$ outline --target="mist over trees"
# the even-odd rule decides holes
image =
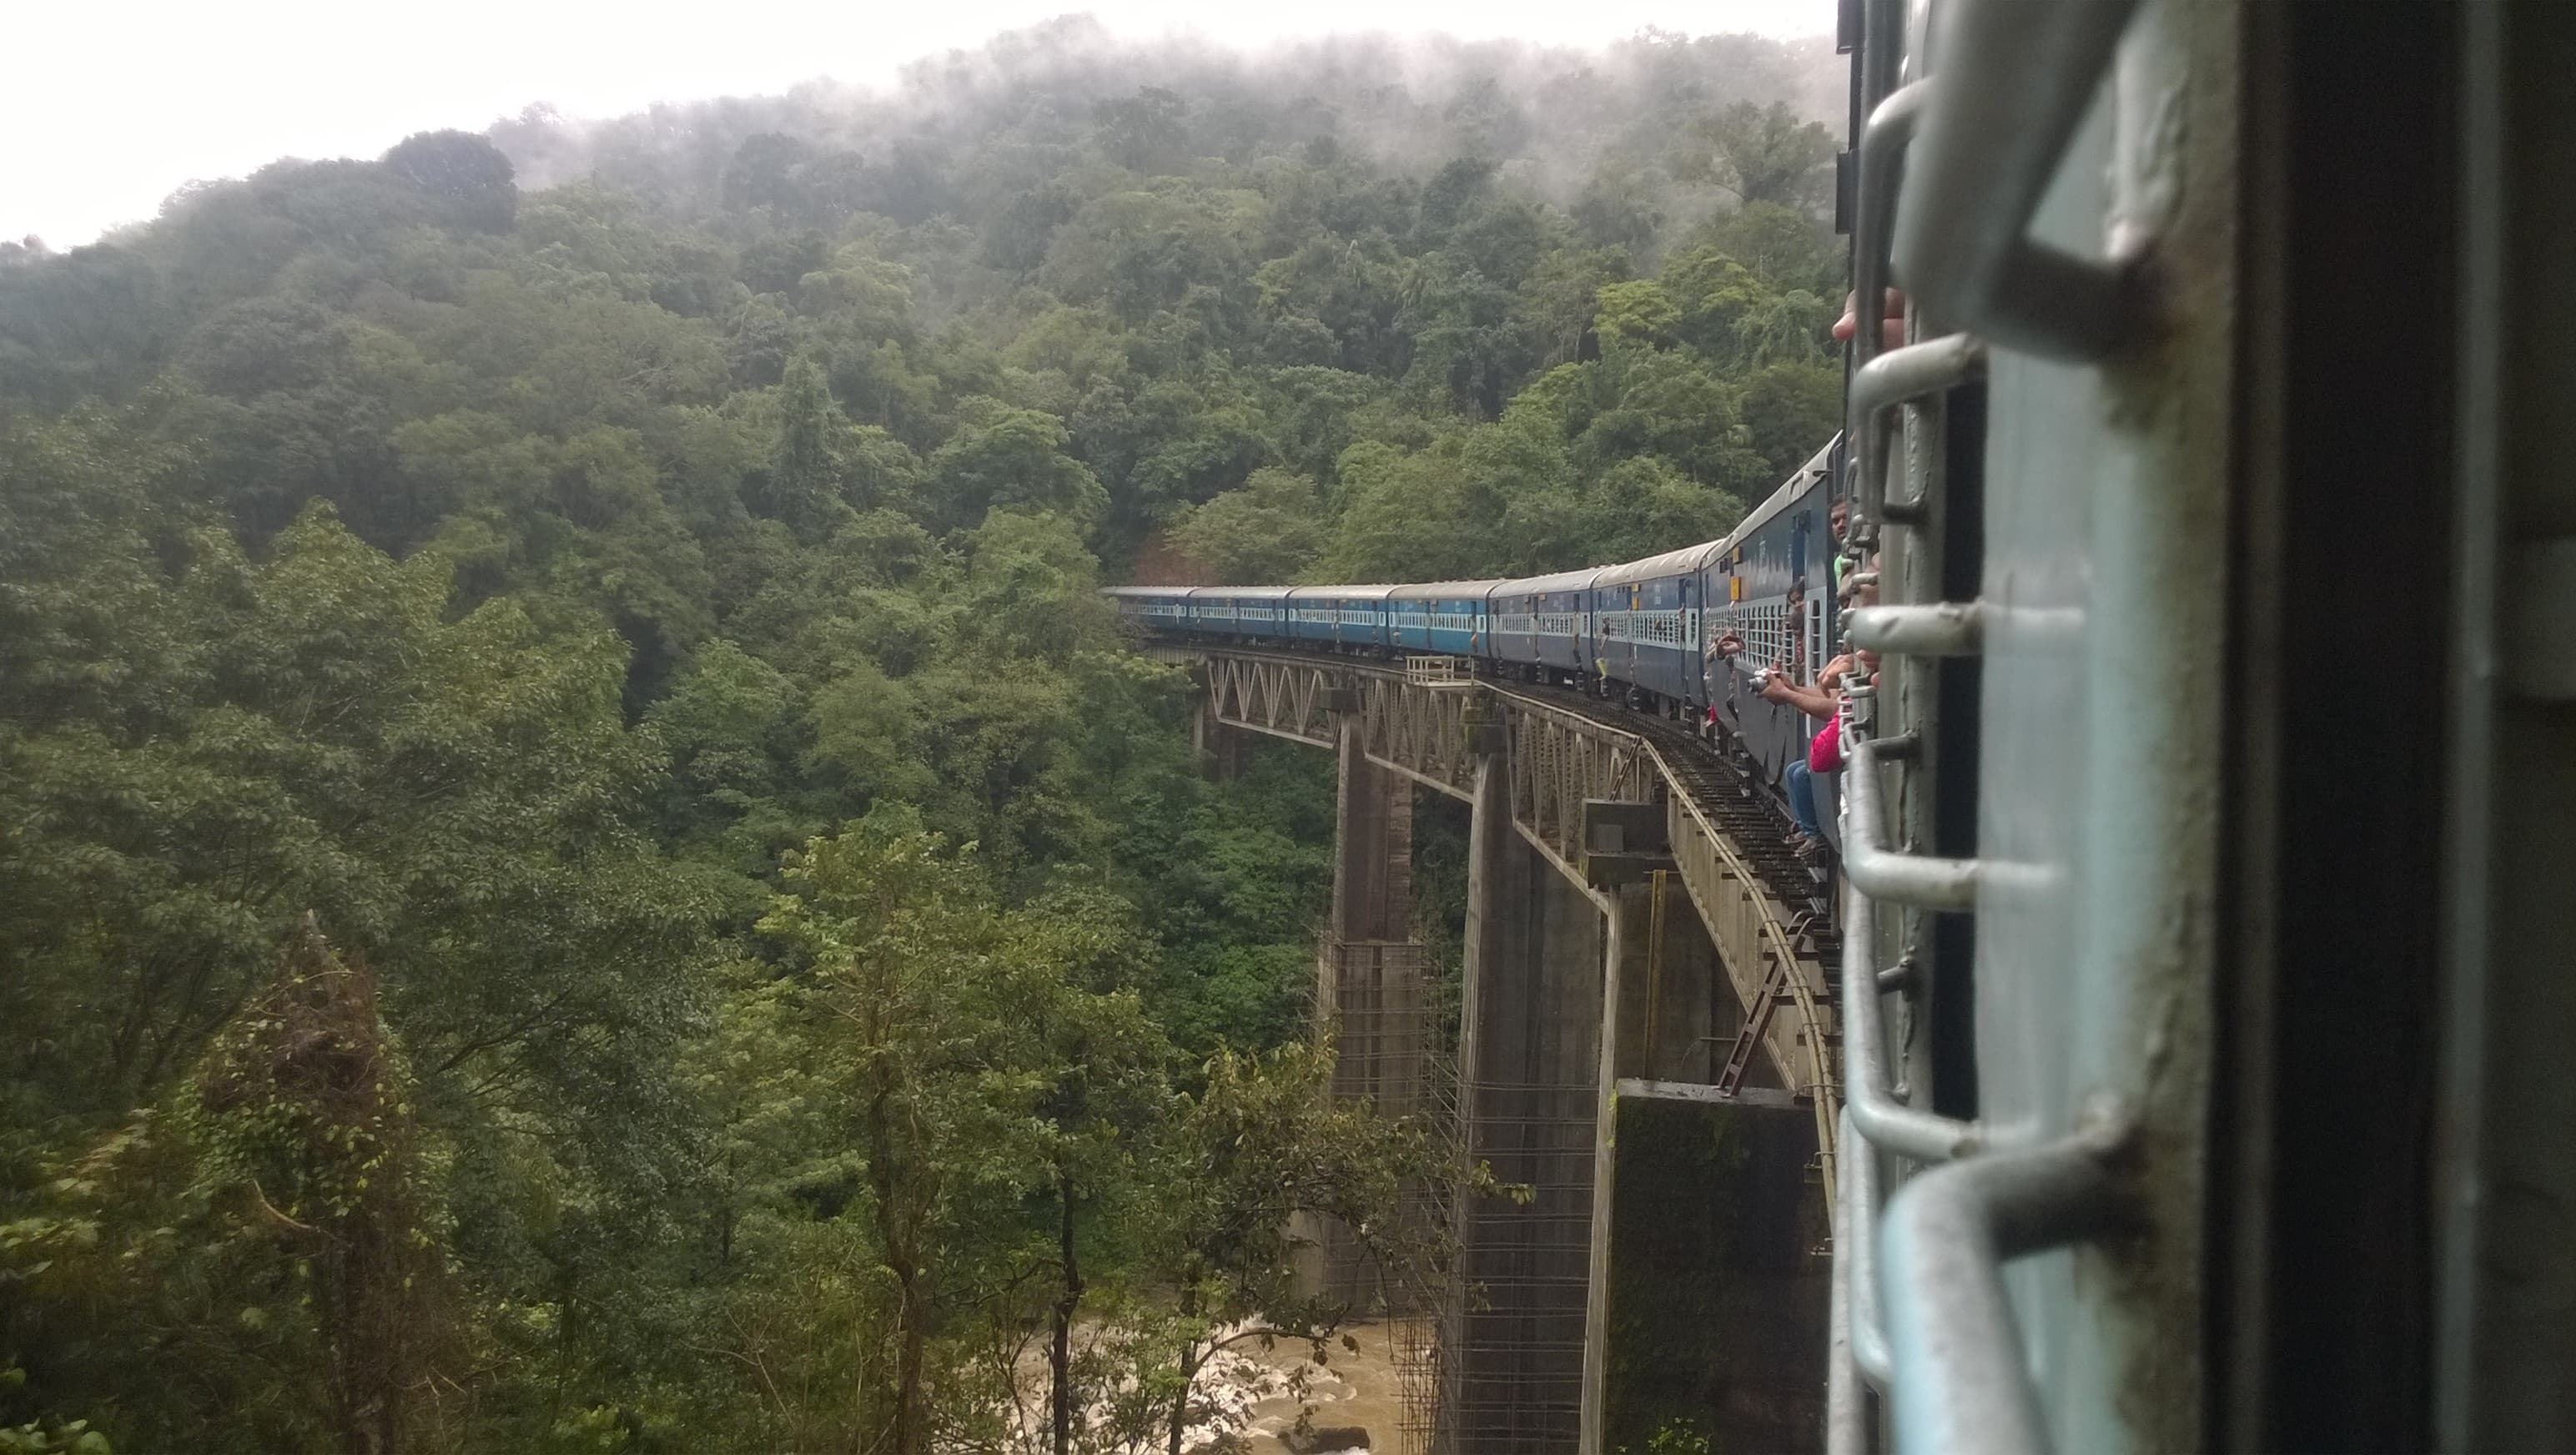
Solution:
[[[578,124],[537,109],[482,133],[423,132],[372,161],[287,162],[176,194],[157,221],[84,248],[0,244],[0,1450],[1132,1450],[1213,1417],[1192,1392],[1206,1350],[1245,1321],[1322,1341],[1350,1313],[1297,1299],[1279,1233],[1291,1211],[1366,1218],[1433,1154],[1420,1132],[1330,1104],[1303,1023],[1331,829],[1328,758],[1281,747],[1210,784],[1188,751],[1185,680],[1134,655],[1095,589],[1130,574],[1209,582],[1466,577],[1630,557],[1718,534],[1834,429],[1841,262],[1824,221],[1840,65],[1823,46],[1649,34],[1592,56],[1506,45],[1337,38],[1247,57],[1189,44],[1131,45],[1068,19],[915,65],[884,94],[824,86]]]

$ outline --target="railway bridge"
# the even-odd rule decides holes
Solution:
[[[1204,761],[1221,772],[1248,731],[1336,752],[1338,779],[1332,908],[1318,949],[1318,1023],[1340,1051],[1337,1091],[1428,1122],[1527,1201],[1428,1189],[1409,1214],[1447,1222],[1459,1259],[1441,1306],[1415,1309],[1399,1354],[1407,1388],[1407,1449],[1484,1455],[1620,1449],[1674,1417],[1716,1426],[1721,1447],[1802,1448],[1820,1425],[1838,1098],[1835,945],[1820,884],[1786,851],[1736,771],[1680,725],[1612,708],[1571,692],[1477,678],[1464,660],[1416,657],[1397,662],[1160,642],[1148,654],[1187,667],[1201,689],[1193,731]],[[1412,818],[1418,787],[1467,806],[1469,855],[1463,963],[1453,986],[1430,975],[1411,921]],[[1315,1281],[1361,1298],[1366,1272],[1331,1229],[1316,1229]]]

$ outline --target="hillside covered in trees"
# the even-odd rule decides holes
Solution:
[[[1224,581],[1468,577],[1632,556],[1716,535],[1834,429],[1840,261],[1824,223],[1835,62],[1824,46],[1648,35],[1601,54],[1343,40],[1262,56],[1121,43],[1067,20],[915,67],[894,91],[807,90],[578,124],[537,108],[484,134],[423,133],[371,161],[287,162],[175,195],[156,221],[72,251],[0,245],[0,1450],[1177,1450],[1212,1342],[1247,1322],[1320,1335],[1341,1313],[1296,1299],[1283,1232],[1293,1211],[1371,1218],[1437,1153],[1419,1132],[1326,1104],[1302,1027],[1332,812],[1325,756],[1261,752],[1240,780],[1204,782],[1183,729],[1188,683],[1132,654],[1095,592],[1137,564]]]

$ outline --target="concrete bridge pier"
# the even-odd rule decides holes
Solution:
[[[1337,807],[1332,904],[1317,958],[1318,1023],[1332,1038],[1337,1057],[1333,1093],[1340,1099],[1371,1101],[1387,1117],[1408,1116],[1426,1109],[1428,1049],[1434,1029],[1426,986],[1424,948],[1411,930],[1413,782],[1365,756],[1358,713],[1339,714]],[[1364,1310],[1380,1302],[1403,1306],[1409,1290],[1379,1288],[1376,1273],[1345,1228],[1326,1226],[1303,1228],[1317,1255],[1309,1266],[1310,1286]]]
[[[1466,1198],[1458,1210],[1459,1269],[1464,1305],[1451,1312],[1452,1431],[1439,1448],[1464,1452],[1563,1452],[1576,1448],[1581,1416],[1599,1052],[1603,918],[1599,899],[1567,877],[1514,829],[1507,758],[1490,752],[1478,762],[1472,811],[1460,1051],[1464,1149],[1503,1182],[1527,1187],[1530,1201]]]
[[[1582,1400],[1581,1455],[1647,1447],[1662,1428],[1686,1428],[1711,1436],[1721,1450],[1811,1448],[1821,1427],[1826,1265],[1812,1255],[1829,1234],[1810,1168],[1816,1152],[1812,1112],[1789,1091],[1751,1083],[1721,1093],[1716,1083],[1744,1019],[1743,1005],[1670,857],[1663,804],[1594,802],[1585,805],[1585,871],[1607,904],[1605,970]]]
[[[1191,742],[1196,761],[1203,776],[1215,781],[1231,781],[1241,775],[1247,748],[1246,732],[1222,721],[1213,694],[1202,691],[1191,714]]]

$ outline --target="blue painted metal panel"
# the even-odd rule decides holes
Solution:
[[[1490,645],[1489,595],[1500,583],[1489,580],[1402,585],[1391,589],[1387,601],[1391,627],[1390,642],[1399,650],[1467,656],[1486,656]]]

